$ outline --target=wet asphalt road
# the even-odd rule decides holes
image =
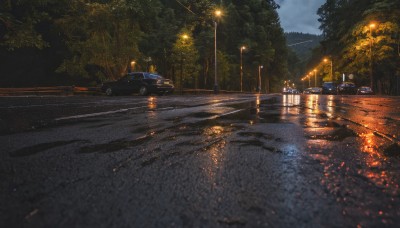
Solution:
[[[0,142],[2,146],[0,164],[0,227],[397,227],[400,222],[400,156],[399,145],[400,99],[392,97],[331,96],[311,95],[248,95],[138,97],[16,97],[0,98]]]

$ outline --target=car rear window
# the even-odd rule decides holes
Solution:
[[[150,79],[162,79],[163,77],[159,75],[155,74],[145,74],[145,78]]]

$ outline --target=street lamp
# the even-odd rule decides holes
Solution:
[[[260,94],[261,92],[261,69],[263,69],[263,66],[261,65],[259,65],[258,69],[259,83],[258,82],[259,87],[258,90]]]
[[[183,91],[183,71],[184,61],[183,54],[183,50],[181,50],[181,56],[180,73],[180,92],[182,95]],[[184,33],[184,34],[181,35],[182,41],[182,45],[185,45],[186,44],[186,40],[190,38],[189,37],[188,35]]]
[[[247,49],[245,48],[247,47],[243,46],[240,49],[240,91],[243,92],[243,87],[242,89],[243,85],[242,83],[243,77],[243,62],[242,58],[243,50]]]
[[[130,69],[132,73],[134,70],[134,68],[136,63],[133,59],[133,61],[131,61],[130,66],[131,69]]]
[[[376,24],[374,23],[370,23],[369,26],[369,31],[370,47],[370,86],[373,90],[374,89],[373,70],[373,57],[372,50],[373,42],[372,31],[376,26]]]
[[[329,59],[330,61],[330,81],[333,81],[333,62],[332,58]],[[328,62],[328,60],[326,57],[324,60],[324,62]]]
[[[217,94],[218,94],[219,90],[218,88],[217,71],[217,23],[216,19],[220,17],[222,15],[222,11],[218,10],[216,10],[215,13],[214,28],[215,26],[214,35],[214,47],[215,60],[214,65],[215,63],[215,74],[214,89],[214,93]]]
[[[315,79],[315,87],[317,87],[317,70],[316,69],[312,70],[314,71]]]

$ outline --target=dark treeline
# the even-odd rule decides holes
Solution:
[[[288,32],[290,33],[285,33],[285,37],[289,48],[288,57],[288,61],[289,71],[294,77],[289,78],[303,89],[310,85],[304,81],[303,82],[300,80],[307,70],[306,66],[310,60],[312,56],[312,52],[315,48],[320,46],[320,42],[322,41],[322,35],[318,35],[310,34],[295,32]]]
[[[314,55],[309,65],[310,68],[315,66],[320,67],[319,71],[325,80],[329,80],[330,64],[321,64],[321,59],[326,57],[333,61],[333,80],[341,80],[341,76],[344,72],[346,75],[353,74],[354,76],[353,80],[359,85],[372,85],[373,89],[379,93],[386,94],[399,94],[400,62],[400,4],[399,0],[327,0],[325,4],[320,7],[318,11],[319,19],[324,38],[319,49],[314,50]]]
[[[103,0],[3,0],[0,4],[0,60],[2,65],[0,71],[0,86],[33,86],[73,84],[94,85],[103,81],[116,79],[130,71],[154,71],[174,80],[178,88],[214,88],[214,22],[217,22],[217,30],[218,82],[221,89],[240,90],[240,47],[245,46],[243,53],[243,91],[253,91],[258,85],[258,68],[262,64],[262,90],[279,91],[283,80],[291,77],[287,65],[288,53],[284,36],[276,10],[279,6],[272,0],[251,0],[247,1],[237,0],[214,1],[206,0]],[[214,15],[216,9],[222,9],[222,16],[218,18]]]

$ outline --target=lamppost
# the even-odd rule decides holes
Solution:
[[[180,72],[180,93],[183,94],[183,72],[184,60],[183,55],[183,51],[181,48],[181,64],[180,69],[181,67]],[[186,44],[186,40],[190,38],[189,37],[187,34],[183,34],[181,35],[182,41],[182,45],[185,45]]]
[[[130,66],[131,69],[130,69],[132,73],[134,70],[134,68],[136,63],[133,59],[133,61],[131,61]]]
[[[243,92],[243,87],[242,89],[243,85],[242,83],[243,77],[243,61],[242,57],[243,51],[244,50],[247,48],[244,46],[243,45],[240,49],[240,91]]]
[[[330,61],[330,81],[333,81],[333,62],[332,58],[329,59]],[[328,62],[328,60],[326,57],[324,60],[324,62]]]
[[[370,23],[369,26],[369,31],[370,47],[370,86],[373,90],[374,89],[374,85],[373,72],[373,52],[372,54],[373,48],[373,42],[372,31],[375,27],[377,25],[374,23]]]
[[[257,84],[259,85],[258,90],[260,94],[261,92],[261,69],[263,69],[263,66],[261,65],[259,65],[258,70],[259,83]]]
[[[150,63],[152,60],[152,58],[150,57],[145,58],[144,60],[147,64],[147,68],[146,68],[149,73],[150,69]]]
[[[317,87],[317,70],[316,69],[312,70],[314,71],[315,79],[315,87]]]
[[[214,34],[214,47],[215,63],[214,61],[215,67],[215,74],[214,89],[214,93],[217,94],[218,94],[219,90],[218,86],[217,71],[217,23],[216,19],[222,15],[222,11],[218,10],[216,10],[215,13],[214,27],[215,27]]]

